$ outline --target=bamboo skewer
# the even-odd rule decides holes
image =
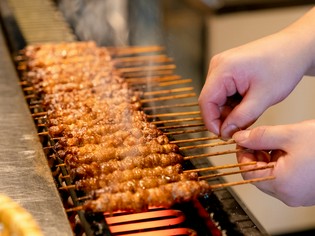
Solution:
[[[244,166],[253,165],[257,164],[256,160],[251,162],[244,163],[230,164],[218,166],[214,166],[201,168],[188,170],[184,170],[185,173],[199,172],[208,171],[213,171],[222,169],[226,169],[240,167]]]
[[[68,175],[65,175],[63,176],[64,175],[60,176],[60,178],[65,179],[66,178],[70,178],[72,176]]]
[[[236,182],[232,182],[219,184],[214,184],[210,185],[211,189],[215,189],[222,188],[230,187],[240,185],[246,184],[259,182],[271,180],[275,179],[275,177],[273,176],[269,176],[267,177],[257,178],[246,180]]]
[[[195,89],[192,87],[181,87],[183,88],[170,89],[166,90],[152,91],[145,92],[144,91],[143,96],[152,96],[156,95],[165,94],[175,93],[188,91],[192,91]]]
[[[68,186],[63,186],[58,188],[59,190],[63,190],[74,189],[76,188],[76,185],[66,185]]]
[[[156,70],[173,70],[177,67],[173,64],[168,64],[170,65],[153,65],[137,67],[121,68],[116,68],[117,71],[124,74],[125,73],[137,72],[142,71],[140,72],[145,71],[150,72]]]
[[[123,66],[130,65],[138,64],[143,63],[147,64],[158,63],[168,63],[173,62],[173,59],[165,55],[162,54],[158,55],[151,55],[143,56],[125,57],[113,59],[113,61],[114,65],[119,66],[119,64],[123,64]]]
[[[170,143],[174,144],[185,143],[190,142],[203,141],[215,140],[221,138],[218,136],[214,136],[212,137],[208,137],[198,138],[194,138],[182,140],[178,140],[170,141]]]
[[[235,142],[232,138],[231,140],[219,142],[213,143],[204,144],[189,146],[180,147],[179,149],[182,150],[194,149],[198,148],[213,147],[220,146],[224,145],[235,144]]]
[[[42,106],[38,104],[34,104],[36,105],[29,105],[29,109],[42,108]]]
[[[188,160],[200,158],[216,156],[228,154],[236,153],[241,150],[239,149],[233,149],[229,150],[221,151],[209,153],[196,155],[186,156],[185,155],[184,160]]]
[[[183,112],[169,113],[159,114],[147,115],[148,118],[165,117],[181,116],[194,115],[199,115],[200,113],[200,111],[193,111],[189,112]]]
[[[170,76],[174,74],[174,69],[168,70],[164,69],[166,70],[152,70],[142,71],[130,72],[126,73],[123,75],[126,79],[131,78],[147,78],[149,76]]]
[[[153,76],[145,78],[126,78],[126,82],[133,85],[141,84],[145,84],[156,83],[169,81],[180,80],[181,78],[181,76],[177,75],[170,75],[168,76],[162,76],[164,77],[158,76]]]
[[[49,114],[45,111],[46,112],[40,112],[34,113],[33,112],[32,117],[34,117],[47,116],[45,115]]]
[[[186,130],[178,131],[170,132],[166,132],[163,134],[170,135],[177,135],[191,133],[195,133],[207,131],[207,128],[202,128],[202,129]]]
[[[202,118],[200,117],[195,117],[191,118],[184,118],[180,119],[166,120],[155,121],[151,121],[152,124],[156,124],[156,125],[160,124],[175,123],[183,122],[194,121],[202,120]]]
[[[170,108],[176,108],[187,107],[198,106],[198,103],[193,102],[193,103],[178,104],[174,104],[164,105],[158,106],[144,107],[143,109],[144,111],[149,110],[163,109]]]
[[[172,85],[176,85],[190,83],[192,82],[192,79],[183,79],[181,80],[172,81],[168,82],[165,82],[157,84],[157,86],[162,87],[170,86]]]
[[[29,94],[31,95],[26,95],[24,96],[26,100],[29,99],[36,98],[38,97],[34,94]]]
[[[203,180],[207,179],[220,177],[230,175],[239,174],[254,171],[266,169],[275,167],[272,165],[268,165],[266,166],[262,166],[248,169],[244,170],[242,170],[226,172],[211,174],[203,176],[198,177],[199,180]]]
[[[121,56],[133,54],[147,53],[160,52],[164,50],[164,47],[158,46],[138,46],[132,47],[107,47],[106,48],[110,53],[113,56]]]
[[[204,123],[197,123],[193,124],[188,124],[178,125],[170,126],[156,127],[161,130],[172,129],[184,128],[193,127],[197,127],[204,126]]]
[[[30,86],[31,87],[25,87],[21,89],[26,92],[29,91],[34,91],[34,87]]]
[[[194,97],[197,95],[194,93],[189,93],[187,94],[182,94],[178,95],[166,96],[155,98],[143,99],[142,98],[141,103],[146,103],[160,101],[171,100],[185,98]]]
[[[30,85],[29,84],[29,82],[27,81],[21,81],[18,83],[22,86]]]
[[[57,164],[56,167],[66,167],[66,164],[64,163],[60,164]]]
[[[40,136],[44,136],[49,135],[49,133],[45,131],[46,132],[41,132],[37,134]]]

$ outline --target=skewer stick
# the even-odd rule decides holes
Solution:
[[[204,126],[204,123],[197,123],[195,124],[189,124],[177,125],[171,126],[157,127],[157,128],[162,130],[171,129],[184,128],[191,127],[195,127]]]
[[[207,131],[207,128],[204,128],[200,129],[188,130],[176,131],[170,132],[166,132],[163,134],[170,135],[177,135],[191,133],[195,133]]]
[[[34,91],[34,87],[25,87],[21,89],[26,92],[27,91]]]
[[[156,124],[156,125],[160,124],[175,123],[183,122],[194,121],[202,120],[202,118],[200,117],[195,117],[191,118],[184,118],[180,119],[166,120],[155,121],[151,121],[152,124]]]
[[[175,104],[163,105],[159,106],[145,107],[143,109],[144,111],[149,110],[163,109],[168,108],[174,108],[185,107],[198,106],[198,103],[187,103],[183,104]]]
[[[236,171],[226,172],[211,174],[203,176],[198,177],[199,180],[202,180],[207,179],[220,177],[230,175],[238,174],[248,172],[260,170],[271,168],[275,168],[274,167],[273,165],[265,165],[267,166],[262,166],[248,169],[244,170],[240,170]]]
[[[128,73],[142,71],[146,71],[150,72],[156,70],[173,70],[177,67],[173,64],[169,64],[171,65],[155,65],[145,66],[137,67],[121,68],[117,68],[117,71],[124,74],[124,73]]]
[[[163,117],[181,116],[192,115],[199,115],[200,113],[200,111],[194,111],[190,112],[185,112],[169,113],[159,114],[147,115],[148,118]]]
[[[194,97],[197,95],[194,93],[190,93],[186,94],[182,94],[169,96],[160,97],[156,98],[143,99],[139,101],[142,103],[147,103],[151,102],[160,101],[171,100],[185,98]]]
[[[180,147],[179,149],[181,150],[185,150],[198,148],[213,147],[220,146],[224,145],[235,144],[235,141],[233,139],[229,139],[231,140],[219,142],[213,143],[204,144],[189,146]]]
[[[228,154],[236,153],[241,150],[239,149],[231,149],[233,150],[228,150],[216,152],[209,153],[196,155],[186,156],[185,155],[184,160],[188,160],[200,158],[216,156]]]
[[[91,196],[81,196],[83,197],[78,197],[77,200],[80,201],[84,200],[88,200],[92,198]]]
[[[127,64],[146,63],[160,63],[169,62],[173,62],[173,59],[168,57],[168,56],[162,54],[160,55],[153,55],[141,56],[125,57],[113,59],[113,63],[116,65],[117,64]]]
[[[213,171],[223,169],[233,168],[257,164],[256,160],[251,162],[244,163],[230,164],[218,166],[214,166],[202,168],[195,169],[189,170],[184,170],[183,172],[187,173],[198,172],[209,171]]]
[[[148,53],[156,52],[160,52],[164,50],[164,47],[158,46],[142,46],[144,47],[138,46],[140,47],[134,46],[136,47],[107,47],[105,48],[109,51],[112,56],[120,56],[133,54]]]
[[[181,92],[188,91],[192,91],[195,89],[192,87],[182,87],[184,88],[171,89],[165,90],[153,91],[145,92],[144,91],[143,96],[150,96],[163,94],[167,94]]]
[[[170,143],[175,144],[190,142],[203,141],[214,140],[219,139],[219,136],[213,136],[211,137],[195,138],[188,139],[182,140],[178,140],[170,141]]]
[[[123,77],[126,77],[126,80],[129,77],[147,78],[149,76],[169,76],[174,74],[174,70],[172,69],[170,70],[153,70],[141,71],[131,72],[124,74],[123,73]]]
[[[36,117],[46,116],[48,114],[45,110],[45,112],[41,112],[33,113],[32,116],[33,118]]]
[[[26,100],[27,99],[37,98],[38,97],[34,94],[29,94],[31,95],[26,95],[24,96]]]
[[[210,185],[211,189],[213,189],[224,188],[233,186],[246,184],[258,182],[266,181],[275,179],[275,176],[267,176],[269,177],[256,178],[248,180],[245,180],[237,182],[224,183],[220,184],[216,184]]]
[[[28,81],[21,81],[18,83],[22,86],[29,85]]]
[[[41,132],[37,134],[40,136],[46,136],[50,134],[47,132]]]
[[[179,80],[167,82],[159,83],[158,86],[163,87],[174,85],[176,85],[190,83],[192,82],[192,79],[182,79],[184,80]]]
[[[60,178],[65,179],[66,178],[70,178],[70,175],[63,175],[65,176],[61,175]]]
[[[56,167],[66,167],[66,164],[64,163],[60,164],[57,164]]]
[[[69,208],[64,211],[68,212],[66,213],[71,212],[84,210],[83,206],[81,205],[82,206],[78,206],[71,208]]]
[[[180,80],[182,77],[178,75],[170,75],[168,76],[152,76],[144,78],[128,78],[124,79],[127,80],[125,81],[133,85],[135,85],[140,84],[138,85],[145,84],[156,83],[168,81]]]
[[[75,189],[76,187],[76,185],[68,185],[66,186],[60,187],[57,189],[62,190]]]
[[[34,104],[36,105],[30,105],[29,108],[32,109],[38,108],[42,108],[42,106],[38,104]]]
[[[34,101],[30,101],[30,105],[42,105],[43,101],[41,100],[38,100]]]

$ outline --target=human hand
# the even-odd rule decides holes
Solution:
[[[253,184],[264,192],[282,201],[289,206],[309,206],[315,204],[315,138],[315,120],[290,125],[272,126],[263,126],[251,129],[236,132],[233,137],[237,144],[243,148],[237,155],[238,162],[243,163],[257,161],[257,166],[275,165],[274,167],[262,170],[252,171],[243,173],[243,179],[250,179],[271,176],[275,176],[274,180],[259,182]],[[254,166],[241,167],[242,171],[251,168]]]
[[[305,27],[299,23],[277,33],[261,39],[233,49],[221,53],[213,57],[210,63],[207,79],[199,98],[200,107],[206,127],[211,131],[225,138],[231,137],[234,132],[238,130],[247,128],[269,107],[281,101],[288,96],[298,83],[306,72],[312,67],[314,54],[312,50],[315,46],[310,46],[311,42],[315,44],[311,36],[302,32]],[[236,100],[234,95],[239,95]]]

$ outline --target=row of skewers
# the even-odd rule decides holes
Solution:
[[[194,107],[197,103],[187,103],[160,105],[161,101],[190,98],[195,96],[191,87],[164,89],[169,86],[190,82],[174,75],[175,67],[167,56],[156,53],[161,51],[161,47],[115,48],[99,48],[92,42],[76,42],[74,43],[48,44],[29,46],[18,57],[19,69],[22,76],[22,84],[33,109],[44,108],[39,112],[34,113],[34,118],[44,118],[43,123],[37,124],[47,129],[40,135],[47,135],[55,142],[50,147],[55,157],[62,160],[69,174],[67,178],[71,179],[72,185],[64,187],[64,189],[73,188],[82,192],[88,197],[76,210],[89,210],[97,212],[112,212],[120,210],[137,212],[146,210],[150,207],[169,207],[179,202],[188,201],[210,192],[215,188],[263,180],[258,179],[233,183],[210,185],[205,179],[226,175],[216,173],[202,177],[197,174],[202,171],[215,171],[219,169],[238,167],[239,165],[232,165],[191,170],[184,170],[182,164],[185,160],[237,152],[235,149],[226,151],[187,156],[183,156],[181,151],[198,148],[232,144],[234,140],[181,147],[177,145],[192,140],[170,140],[170,136],[181,134],[186,131],[165,132],[165,130],[181,127],[199,127],[191,132],[205,131],[200,117],[184,118],[173,120],[162,120],[165,116],[198,115],[199,111],[159,114],[151,111],[176,107]],[[192,120],[201,122],[188,125],[172,125],[175,121],[187,122]],[[217,139],[218,137],[198,138],[197,141]],[[148,73],[152,83],[148,84]],[[246,163],[251,166],[256,163]],[[152,113],[147,115],[144,111]]]

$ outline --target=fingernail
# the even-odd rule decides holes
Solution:
[[[249,130],[244,130],[236,132],[233,136],[233,138],[237,143],[247,140],[249,136],[250,132]]]
[[[229,124],[226,128],[223,129],[222,134],[222,138],[231,138],[235,132],[240,130],[237,126],[233,124]]]

